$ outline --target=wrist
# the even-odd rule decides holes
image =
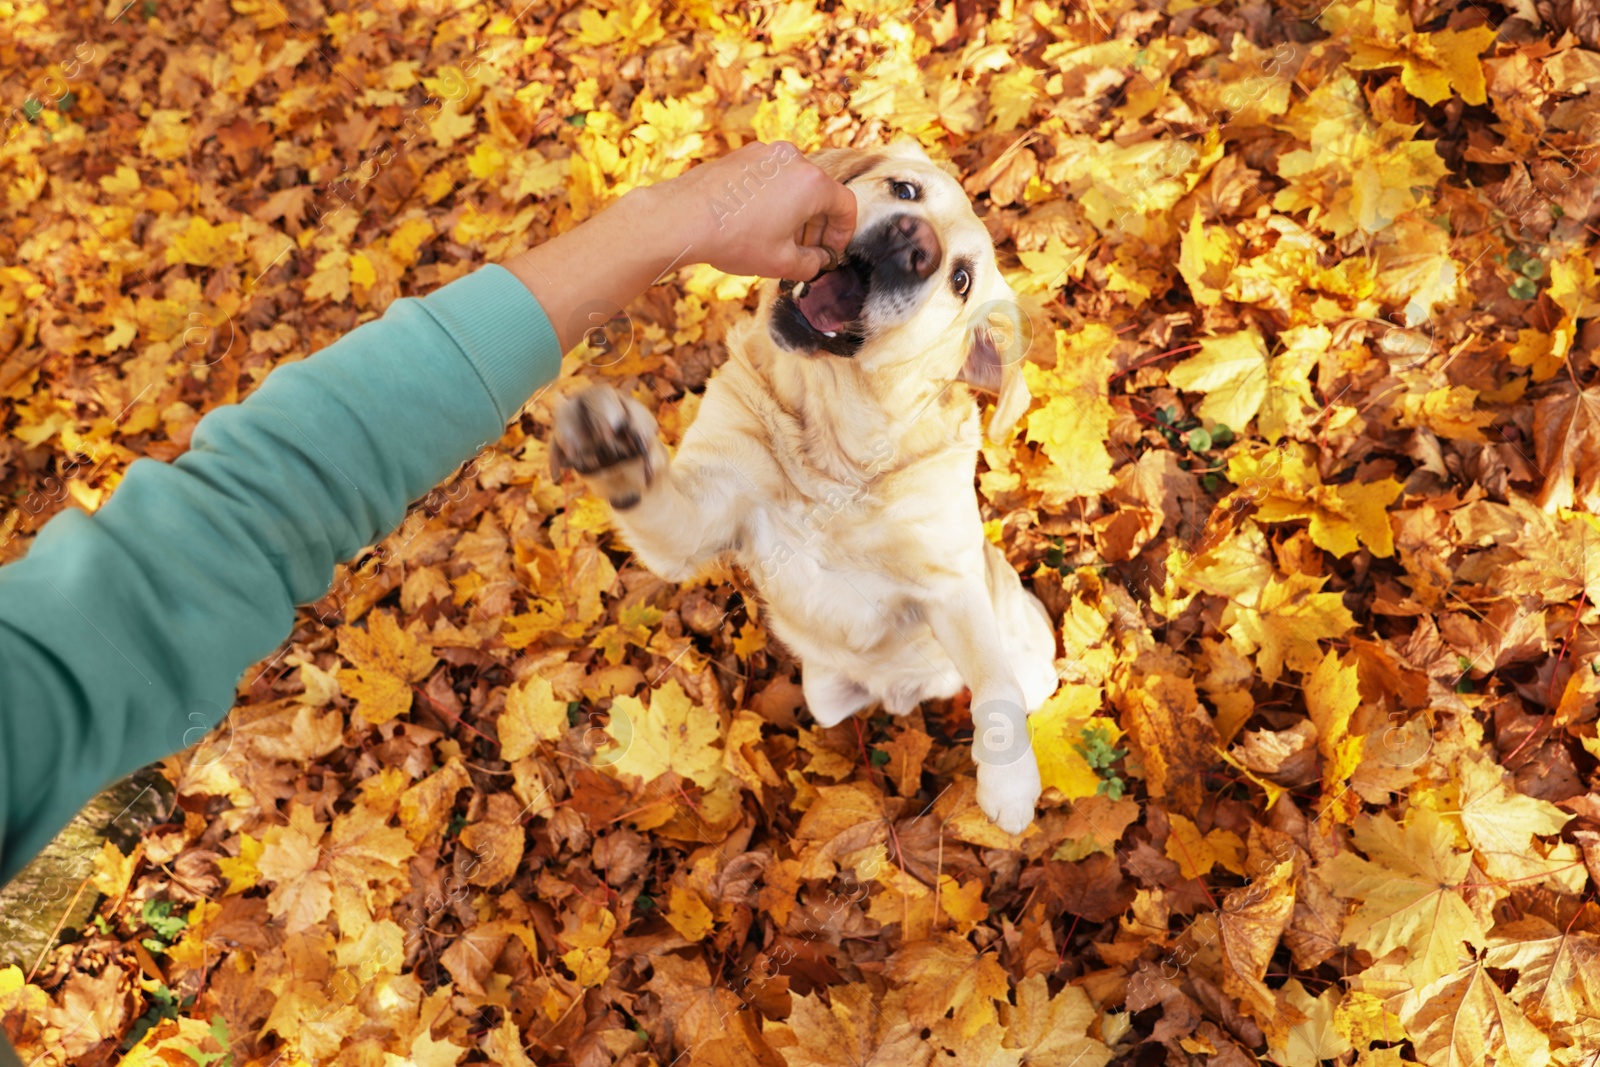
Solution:
[[[708,248],[703,220],[704,207],[684,180],[684,175],[631,190],[614,204],[623,228],[618,237],[650,266],[652,279],[658,279],[668,271],[706,261]]]

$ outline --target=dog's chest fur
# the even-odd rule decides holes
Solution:
[[[773,381],[753,362],[734,358],[706,393],[716,418],[737,411],[740,434],[763,461],[741,463],[742,476],[758,484],[732,553],[761,593],[768,627],[804,660],[863,655],[919,639],[926,633],[919,604],[943,582],[982,569],[982,530],[973,483],[978,441],[977,409],[965,392],[940,398],[901,424],[885,417],[873,399],[842,390]],[[830,409],[805,410],[807,396],[829,396]],[[783,401],[786,390],[797,402],[792,408]]]

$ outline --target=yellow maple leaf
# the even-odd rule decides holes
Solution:
[[[1534,329],[1523,328],[1518,330],[1518,338],[1507,354],[1514,365],[1531,368],[1533,382],[1543,382],[1553,377],[1565,362],[1566,352],[1556,352],[1554,343],[1555,335]]]
[[[1346,665],[1331,648],[1305,682],[1305,697],[1310,716],[1318,731],[1318,746],[1323,759],[1323,792],[1326,802],[1322,816],[1334,811],[1338,822],[1348,822],[1360,809],[1360,798],[1347,789],[1350,776],[1360,764],[1366,743],[1364,737],[1350,734],[1350,719],[1360,703],[1358,668],[1354,662]]]
[[[539,597],[528,599],[528,612],[503,618],[504,629],[501,636],[507,646],[514,649],[523,649],[542,635],[560,627],[566,622],[566,608],[551,598]]]
[[[1341,895],[1362,902],[1346,923],[1340,942],[1354,945],[1379,958],[1400,947],[1407,951],[1406,973],[1421,986],[1455,972],[1466,956],[1465,944],[1481,950],[1486,944],[1486,933],[1477,915],[1464,898],[1464,885],[1473,859],[1470,852],[1457,849],[1455,833],[1440,815],[1425,808],[1413,810],[1402,825],[1386,814],[1358,816],[1354,824],[1354,843],[1368,856],[1365,860],[1352,851],[1342,852],[1318,869],[1324,883]]]
[[[410,710],[412,697],[410,684],[426,677],[438,660],[412,636],[401,629],[390,612],[380,609],[370,613],[366,631],[352,625],[340,628],[340,653],[354,665],[354,669],[341,670],[338,679],[341,691],[356,700],[359,713],[370,722],[383,723]]]
[[[1206,393],[1197,410],[1201,418],[1241,431],[1255,416],[1267,394],[1268,382],[1268,355],[1264,340],[1256,327],[1223,336],[1200,339],[1201,351],[1167,372],[1168,381],[1179,390]]]
[[[714,916],[698,892],[674,884],[669,891],[669,899],[665,917],[670,925],[689,942],[703,940],[714,928]]]
[[[1220,225],[1205,226],[1200,205],[1197,200],[1188,229],[1184,231],[1177,265],[1196,302],[1203,306],[1214,306],[1221,302],[1238,258],[1241,241],[1232,227]]]
[[[1086,263],[1085,250],[1065,245],[1059,238],[1051,237],[1044,248],[1036,250],[1020,250],[1017,257],[1027,272],[1008,278],[1018,293],[1045,293],[1062,286],[1069,277],[1081,277],[1083,267]]]
[[[1054,1064],[1065,1064],[1069,1067],[1103,1067],[1114,1057],[1111,1049],[1089,1034],[1092,1029],[1101,1032],[1098,1026],[1100,1015],[1087,993],[1079,986],[1067,984],[1052,998],[1046,976],[1036,972],[1015,985],[1015,1006],[1003,1002],[999,1009],[1006,1049],[1022,1050],[1022,1062],[1047,1067]]]
[[[1314,544],[1343,558],[1364,544],[1376,557],[1385,558],[1393,554],[1393,537],[1386,510],[1401,493],[1403,485],[1392,477],[1373,482],[1324,486],[1317,468],[1307,461],[1305,449],[1287,449],[1235,454],[1229,461],[1228,478],[1236,485],[1266,488],[1258,497],[1257,521],[1270,523],[1309,519],[1309,532]]]
[[[578,42],[589,49],[608,45],[618,45],[623,53],[645,49],[659,42],[666,35],[659,8],[648,0],[619,0],[612,9],[602,13],[593,8],[585,7],[580,12]]]
[[[401,825],[414,845],[420,846],[443,828],[460,789],[472,787],[471,779],[459,757],[450,757],[441,769],[418,782],[400,796],[398,813]]]
[[[1341,69],[1327,78],[1290,112],[1286,126],[1309,146],[1284,153],[1278,158],[1277,173],[1289,184],[1274,195],[1273,206],[1281,212],[1310,211],[1310,220],[1339,238],[1360,230],[1373,234],[1384,230],[1422,203],[1422,196],[1449,172],[1432,142],[1413,140],[1417,128],[1394,122],[1375,123],[1364,106],[1362,90],[1349,73]]]
[[[1561,859],[1553,860],[1544,856],[1535,837],[1557,835],[1574,816],[1549,802],[1516,790],[1506,771],[1488,755],[1464,754],[1456,761],[1458,807],[1453,811],[1447,799],[1440,807],[1444,815],[1456,817],[1486,873],[1493,878],[1519,882],[1538,880],[1543,875],[1571,869],[1573,865]],[[1576,872],[1580,893],[1585,880],[1581,872]]]
[[[754,622],[748,622],[741,627],[731,643],[736,655],[742,660],[747,660],[755,653],[767,648],[767,636],[765,630]]]
[[[564,190],[570,169],[569,157],[548,159],[536,149],[529,149],[512,166],[517,175],[515,200],[529,195],[539,200]]]
[[[371,259],[364,253],[353,253],[350,259],[350,281],[352,285],[367,288],[371,287],[378,279]]]
[[[223,896],[231,896],[254,887],[261,880],[261,872],[257,864],[264,847],[263,843],[247,833],[241,833],[239,843],[239,853],[238,857],[222,856],[216,860],[219,873],[230,882]]]
[[[890,957],[884,972],[896,982],[908,987],[906,1006],[909,1017],[915,1025],[930,1026],[953,1009],[956,1028],[964,1036],[971,1036],[986,1025],[999,1023],[995,1001],[1008,1001],[1009,982],[997,959],[992,954],[980,954],[970,942],[954,933],[946,933],[930,939],[906,944]]]
[[[427,129],[440,148],[448,149],[458,141],[476,132],[477,115],[475,111],[464,111],[460,100],[451,100],[438,110],[436,115],[427,122]],[[443,175],[448,184],[448,171],[442,169],[434,173]],[[447,187],[439,198],[451,190]]]
[[[270,913],[283,919],[289,933],[298,932],[320,922],[328,915],[333,900],[331,876],[322,864],[322,840],[327,825],[317,821],[311,807],[292,801],[288,809],[288,825],[273,825],[266,830],[262,840],[263,847],[257,863],[260,878],[274,886],[267,900]]]
[[[340,248],[325,253],[317,259],[315,269],[304,290],[306,300],[328,299],[338,304],[347,300],[350,294],[350,257],[347,250]]]
[[[141,188],[141,181],[138,171],[125,164],[119,164],[113,174],[100,177],[97,182],[109,195],[124,197],[130,196]]]
[[[1600,1009],[1600,937],[1591,931],[1564,929],[1536,916],[1528,916],[1495,926],[1483,961],[1493,969],[1518,971],[1520,980],[1510,991],[1511,999],[1542,1018],[1570,1024]],[[1590,904],[1587,917],[1592,921],[1594,906]]]
[[[1552,1062],[1549,1038],[1502,991],[1484,961],[1474,961],[1427,984],[1406,991],[1398,1013],[1421,1062],[1429,1064],[1514,1064],[1518,1067],[1545,1067]]]
[[[1428,33],[1406,32],[1393,42],[1370,38],[1359,39],[1351,45],[1351,55],[1345,65],[1352,70],[1368,70],[1400,66],[1402,84],[1408,92],[1430,105],[1438,104],[1458,91],[1466,104],[1481,105],[1486,102],[1486,84],[1479,56],[1496,40],[1497,30],[1491,26],[1479,26],[1465,30],[1445,30]]]
[[[142,154],[164,162],[180,159],[189,155],[193,141],[193,131],[187,124],[192,112],[179,109],[157,109],[152,111],[139,138],[139,147]]]
[[[944,915],[955,924],[956,932],[964,936],[978,924],[988,918],[990,911],[989,905],[983,898],[985,887],[980,879],[974,878],[961,885],[954,877],[944,875],[939,878],[938,893],[939,905]]]
[[[837,1067],[843,1054],[846,1062],[868,1067],[927,1067],[937,1050],[920,1033],[923,1027],[909,1019],[906,1010],[907,993],[902,990],[878,991],[864,983],[829,985],[826,998],[816,992],[793,998],[793,1012],[782,1022],[765,1024],[762,1034],[772,1041],[782,1040],[783,1062],[789,1067]],[[733,1064],[740,1061],[730,1056],[709,1062]],[[1087,1059],[1080,1067],[1099,1067]],[[748,1061],[761,1062],[753,1054]]]
[[[1179,865],[1181,878],[1189,879],[1201,877],[1218,864],[1235,873],[1243,874],[1244,843],[1235,832],[1215,827],[1203,836],[1195,823],[1184,816],[1173,813],[1168,816],[1171,829],[1165,847],[1165,854]]]
[[[1320,592],[1328,577],[1296,574],[1281,578],[1271,577],[1263,588],[1238,587],[1239,596],[1225,607],[1220,624],[1245,654],[1254,654],[1263,680],[1275,683],[1285,666],[1302,671],[1312,670],[1322,655],[1318,642],[1343,636],[1356,626],[1339,593]]]
[[[114,899],[119,899],[128,887],[143,850],[142,845],[136,844],[130,854],[124,855],[115,843],[109,840],[102,841],[101,848],[94,854],[92,862],[93,871],[90,877],[90,884],[101,893]]]
[[[648,708],[632,695],[618,695],[613,699],[607,731],[617,746],[603,753],[618,772],[647,783],[670,770],[709,789],[724,775],[721,750],[716,746],[720,736],[720,722],[715,712],[693,704],[675,679],[652,691]]]
[[[421,246],[435,236],[435,227],[431,219],[426,216],[407,218],[387,237],[387,244],[390,254],[403,266],[408,267],[416,263]]]
[[[1106,397],[1106,382],[1112,366],[1110,353],[1117,340],[1115,333],[1104,324],[1090,324],[1074,334],[1056,331],[1057,363],[1055,370],[1046,371],[1029,361],[1022,365],[1031,393],[1048,399],[1026,417],[1027,439],[1039,445],[1052,464],[1048,471],[1033,482],[1051,504],[1103,492],[1115,485],[1106,443],[1114,410]]]
[[[1057,788],[1070,801],[1098,794],[1104,781],[1075,746],[1080,743],[1084,728],[1092,721],[1109,735],[1111,745],[1120,739],[1123,732],[1113,719],[1095,716],[1103,704],[1103,687],[1067,683],[1062,685],[1027,721],[1043,785]]]
[[[1318,997],[1312,997],[1297,979],[1291,979],[1281,989],[1284,1007],[1301,1015],[1300,1020],[1273,1033],[1269,1042],[1269,1050],[1274,1054],[1271,1062],[1291,1067],[1305,1067],[1341,1058],[1354,1047],[1337,1026],[1337,1013],[1341,1003],[1341,990],[1336,986],[1330,986]],[[1368,1067],[1366,1060],[1361,1060],[1362,1067]]]
[[[550,681],[541,675],[524,682],[516,683],[507,691],[505,709],[496,723],[501,746],[501,758],[512,763],[531,753],[539,742],[557,740],[563,736],[568,728],[568,703],[555,698]]]
[[[473,151],[466,159],[467,168],[474,178],[487,179],[496,176],[506,169],[509,160],[502,148],[490,140],[486,139],[479,141]]]
[[[587,987],[598,987],[604,984],[610,973],[609,962],[611,958],[611,952],[608,948],[598,947],[573,948],[559,957],[572,973],[578,984]]]
[[[229,264],[237,254],[240,228],[237,223],[228,222],[215,226],[199,216],[193,216],[189,221],[185,229],[174,236],[165,253],[166,261],[170,264],[184,263],[204,267],[219,267]]]
[[[1484,444],[1491,443],[1483,431],[1499,417],[1495,410],[1478,408],[1477,403],[1480,393],[1470,387],[1458,385],[1438,388],[1424,393],[1410,392],[1401,397],[1401,424],[1410,427],[1423,427],[1444,438]],[[1556,359],[1548,370],[1551,375],[1562,363]],[[1542,366],[1543,357],[1533,356],[1529,361]]]

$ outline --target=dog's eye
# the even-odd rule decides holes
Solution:
[[[891,180],[890,184],[894,195],[898,200],[917,200],[919,192],[917,186],[909,182]]]
[[[971,285],[970,272],[964,267],[957,267],[951,274],[951,284],[955,294],[965,299]]]

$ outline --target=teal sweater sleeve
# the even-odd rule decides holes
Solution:
[[[43,526],[24,559],[0,568],[0,884],[9,879],[107,782],[191,744],[227,713],[244,668],[270,654],[291,631],[295,605],[317,599],[329,589],[334,566],[398,527],[407,507],[483,447],[494,442],[535,389],[558,374],[561,354],[555,332],[532,294],[506,269],[489,265],[422,298],[407,298],[304,361],[276,368],[245,401],[209,412],[196,426],[189,451],[170,464],[140,458],[95,515],[68,509]]]

